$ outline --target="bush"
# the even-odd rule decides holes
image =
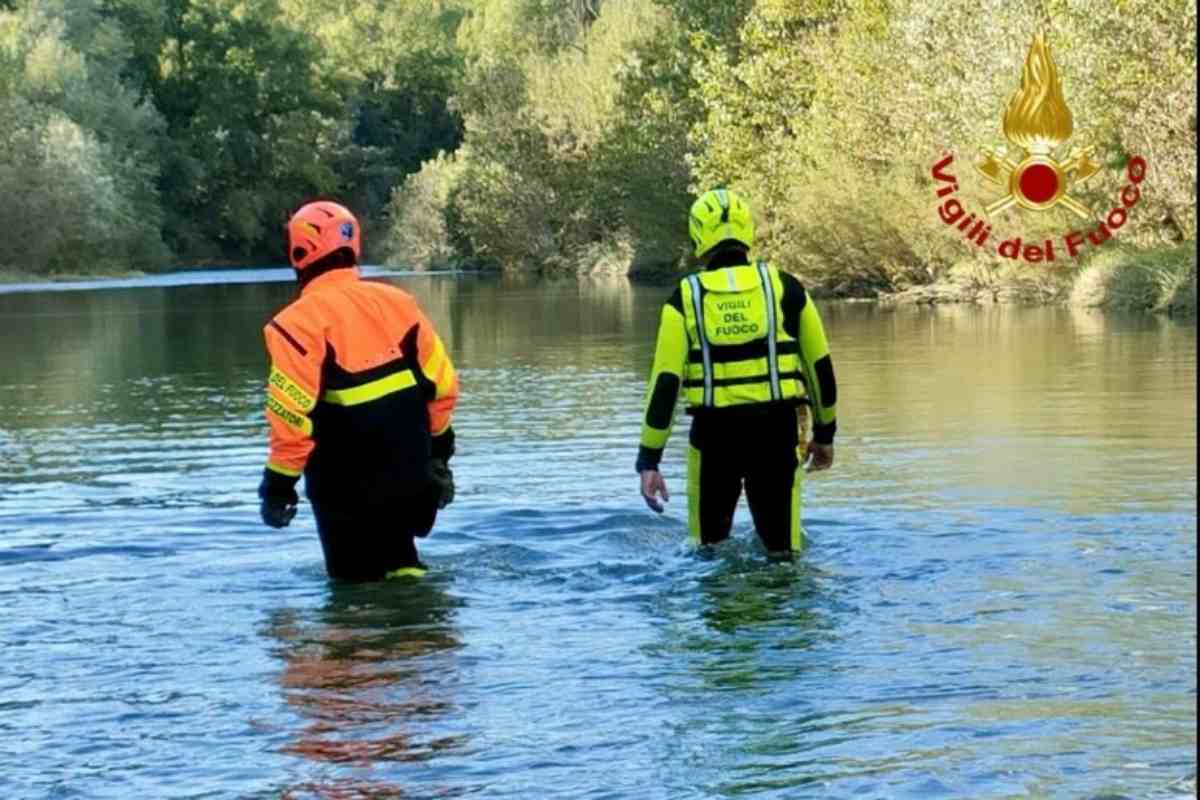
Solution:
[[[435,158],[424,163],[419,171],[409,176],[393,193],[388,207],[389,225],[384,245],[387,260],[395,264],[414,269],[438,268],[456,265],[460,259],[447,227],[447,208],[451,192],[462,171],[463,161],[458,154],[439,153]]]
[[[20,247],[5,249],[0,268],[33,274],[78,273],[160,268],[167,254],[159,236],[158,217],[147,218],[113,172],[114,153],[95,136],[60,113],[16,98],[0,104],[0,195],[21,199],[9,206],[8,223],[20,238]]]
[[[626,189],[613,190],[612,173],[606,169],[610,135],[625,111],[619,105],[622,72],[636,42],[651,36],[664,15],[648,0],[607,0],[594,18],[580,17],[577,24],[533,27],[558,33],[535,37],[533,42],[501,22],[513,16],[502,14],[504,1],[488,5],[492,18],[465,23],[464,30],[491,43],[473,56],[459,104],[466,111],[463,165],[448,199],[446,217],[454,222],[449,234],[463,243],[458,248],[460,256],[506,269],[573,270],[580,266],[589,271],[594,259],[609,260],[616,254],[632,253],[623,205]],[[512,0],[513,8],[528,6],[520,0]]]
[[[151,155],[161,123],[156,113],[140,104],[118,81],[113,64],[99,51],[94,59],[83,56],[68,43],[64,12],[50,3],[38,3],[14,14],[0,12],[0,69],[7,74],[0,82],[0,195],[20,200],[9,204],[8,223],[20,238],[20,247],[5,249],[0,268],[31,274],[74,273],[161,268],[169,256],[160,236],[162,214],[154,184],[158,171]],[[90,32],[105,43],[108,32],[101,25]]]
[[[1194,316],[1196,304],[1196,253],[1194,241],[1173,247],[1139,250],[1129,247],[1115,248],[1096,257],[1078,276],[1071,294],[1071,304],[1092,307],[1105,307],[1123,310],[1147,310]]]

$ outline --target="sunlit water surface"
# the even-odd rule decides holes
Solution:
[[[456,419],[458,495],[421,551],[434,570],[424,581],[341,588],[326,581],[309,508],[283,532],[260,525],[255,494],[265,454],[263,324],[295,291],[283,270],[134,280],[118,286],[9,287],[0,304],[0,797],[795,798],[1170,797],[1194,794],[1196,729],[1196,329],[1161,319],[1013,307],[880,310],[870,305],[822,304],[842,393],[835,469],[807,481],[805,515],[811,546],[796,566],[767,566],[742,505],[731,542],[707,557],[686,545],[682,413],[663,464],[674,495],[662,518],[642,506],[633,469],[643,391],[663,289],[587,283],[510,284],[474,277],[383,275],[416,295],[441,330],[461,373],[463,396]]]

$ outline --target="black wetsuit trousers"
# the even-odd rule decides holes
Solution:
[[[802,484],[796,411],[793,406],[760,410],[728,409],[725,414],[720,410],[695,417],[689,434],[688,477],[689,528],[692,539],[701,544],[714,544],[725,540],[730,534],[734,514],[743,486],[757,533],[768,552],[785,554],[803,548],[804,536],[800,520]]]
[[[432,485],[418,494],[398,499],[393,503],[378,505],[358,503],[340,503],[322,499],[311,501],[329,578],[342,581],[374,581],[384,579],[389,572],[402,568],[421,566],[414,538],[428,536],[436,519],[440,489]]]

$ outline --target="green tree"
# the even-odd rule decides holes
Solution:
[[[345,13],[329,16],[326,4],[303,0],[285,0],[283,7],[300,28],[322,44],[320,70],[334,81],[349,128],[348,138],[329,157],[342,183],[343,198],[365,217],[368,250],[377,237],[373,236],[393,189],[408,175],[417,172],[425,160],[458,147],[462,137],[462,118],[450,101],[463,74],[464,58],[455,38],[467,6],[453,0],[360,0],[345,5]]]
[[[337,192],[339,183],[324,154],[346,136],[336,96],[315,67],[321,55],[318,45],[291,24],[276,0],[248,3],[237,0],[108,0],[109,13],[134,34],[135,49],[128,63],[128,75],[160,111],[168,124],[161,154],[161,189],[167,205],[167,240],[176,251],[185,256],[244,260],[282,252],[280,230],[288,212],[303,198]]]
[[[153,108],[141,105],[120,81],[119,68],[124,59],[126,38],[120,29],[103,21],[95,3],[60,0],[32,0],[15,12],[0,12],[0,105],[4,106],[0,136],[7,144],[0,151],[0,191],[23,200],[13,205],[16,229],[24,231],[24,246],[15,253],[23,260],[5,266],[22,271],[88,272],[97,269],[161,268],[168,257],[160,236],[162,215],[155,183],[158,165],[152,153],[163,126]]]
[[[709,3],[696,0],[655,0],[663,16],[653,35],[635,41],[621,72],[618,106],[622,109],[605,138],[597,166],[599,192],[612,199],[634,244],[630,270],[639,274],[679,271],[690,263],[690,245],[686,232],[686,218],[693,196],[708,187],[702,177],[698,183],[694,176],[695,148],[688,134],[705,120],[706,109],[696,67],[712,47],[737,47],[737,31],[752,7],[752,0],[736,0],[726,3]]]
[[[456,242],[461,256],[511,269],[628,269],[632,235],[623,204],[628,194],[607,167],[610,135],[624,110],[620,104],[621,77],[631,66],[634,43],[652,37],[663,25],[665,15],[648,0],[609,0],[601,5],[558,6],[527,0],[488,0],[463,23],[460,40],[467,57],[466,76],[456,102],[466,111],[464,148],[458,161],[446,207],[447,236]]]

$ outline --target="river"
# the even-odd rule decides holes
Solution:
[[[806,481],[804,515],[810,547],[795,565],[767,565],[742,503],[732,540],[708,557],[687,546],[684,462],[687,418],[680,412],[663,466],[673,497],[660,518],[641,504],[633,464],[662,288],[615,284],[512,282],[469,276],[382,275],[416,295],[440,330],[461,373],[456,498],[421,551],[432,569],[427,579],[347,588],[327,582],[309,507],[281,532],[260,525],[255,493],[265,455],[263,323],[295,293],[285,270],[259,270],[48,287],[5,286],[0,308],[0,798],[670,798],[1133,798],[1194,796],[1196,760],[1196,328],[1160,318],[1013,306],[880,309],[872,304],[822,303],[840,386],[836,466]]]

